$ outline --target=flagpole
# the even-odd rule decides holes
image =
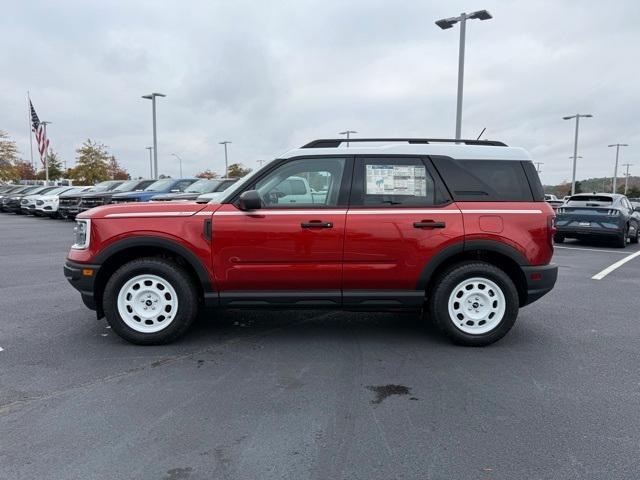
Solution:
[[[33,153],[33,131],[31,113],[31,104],[29,91],[27,91],[28,97],[28,123],[29,129],[30,151],[30,156],[31,164],[34,169],[34,171],[36,167],[34,162]]]
[[[48,148],[47,125],[53,122],[41,121],[40,123],[44,128],[44,161],[46,181],[46,185],[49,186],[49,174],[48,153]]]

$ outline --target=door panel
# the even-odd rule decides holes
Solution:
[[[214,271],[220,291],[253,290],[340,290],[341,262],[346,212],[344,209],[323,209],[301,210],[263,209],[249,213],[243,212],[230,204],[221,207],[213,216],[213,237],[212,242]],[[302,223],[325,222],[332,224],[330,228],[311,227],[303,228]]]

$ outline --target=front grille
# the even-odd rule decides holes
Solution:
[[[60,198],[59,203],[60,206],[74,206],[78,205],[80,201],[80,197],[71,197],[67,198]]]
[[[100,206],[104,204],[104,199],[102,198],[85,198],[80,201],[81,206],[91,208],[98,206]]]
[[[44,203],[45,202],[41,200],[37,200],[36,203],[37,206],[42,206]]]

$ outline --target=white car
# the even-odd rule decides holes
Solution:
[[[44,194],[35,196],[35,208],[33,211],[34,215],[39,216],[44,216],[57,217],[58,213],[59,196],[64,193],[69,193],[82,192],[88,190],[91,186],[64,186],[51,190]]]

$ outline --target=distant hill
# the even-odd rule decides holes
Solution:
[[[576,181],[576,193],[589,192],[606,192],[610,193],[612,188],[612,177],[602,177],[600,178],[592,178]],[[560,198],[570,193],[571,186],[571,182],[564,182],[558,185],[545,185],[544,188],[546,193],[554,194]],[[630,176],[628,180],[628,190],[627,195],[630,197],[640,197],[640,176]],[[624,193],[625,177],[618,177],[617,184],[617,189],[618,193]]]

